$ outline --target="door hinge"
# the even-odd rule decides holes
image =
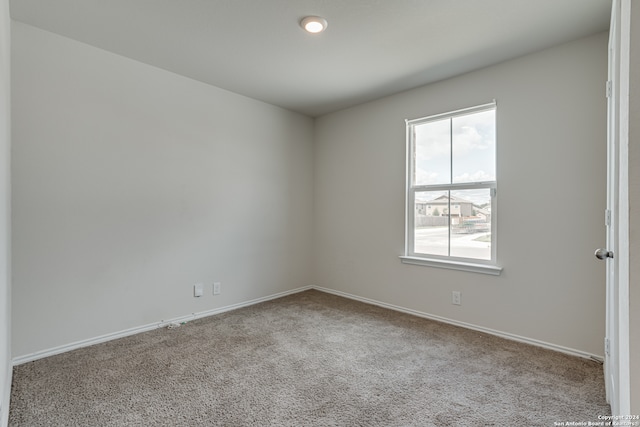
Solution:
[[[606,97],[609,98],[612,96],[612,81],[610,80],[609,79],[606,83]]]
[[[610,209],[606,209],[605,212],[605,226],[611,226],[611,211]]]
[[[606,356],[610,356],[610,340],[606,337],[605,336],[604,342],[604,346],[605,354]]]

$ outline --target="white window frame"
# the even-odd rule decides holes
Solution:
[[[491,110],[497,111],[497,105],[495,100],[490,103],[416,119],[406,120],[406,187],[405,251],[405,255],[400,257],[403,263],[473,272],[494,275],[499,275],[503,269],[497,265],[497,179],[493,181],[428,185],[415,185],[413,178],[415,173],[414,154],[415,156],[414,126],[434,121]],[[491,196],[491,259],[487,260],[417,253],[413,251],[415,234],[415,196],[417,192],[426,191],[454,191],[467,189],[489,189]],[[496,140],[497,138],[497,113],[496,115]],[[451,231],[451,223],[449,223],[449,238]],[[449,198],[449,209],[452,202]],[[453,162],[453,155],[450,160]],[[496,170],[498,165],[496,161]]]

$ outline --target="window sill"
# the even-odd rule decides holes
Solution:
[[[497,276],[501,274],[502,268],[497,266],[493,265],[446,260],[435,259],[406,256],[400,256],[402,263],[416,265],[432,267],[450,269],[485,274]]]

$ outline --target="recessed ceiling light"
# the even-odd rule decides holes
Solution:
[[[307,16],[301,20],[300,24],[303,29],[310,33],[319,33],[325,30],[328,24],[325,18],[314,16]]]

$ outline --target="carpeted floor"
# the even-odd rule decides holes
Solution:
[[[14,367],[9,426],[399,426],[554,426],[554,422],[597,421],[599,415],[611,414],[605,401],[602,366],[598,363],[314,291],[309,291],[188,323],[176,329],[160,329],[63,354]]]

